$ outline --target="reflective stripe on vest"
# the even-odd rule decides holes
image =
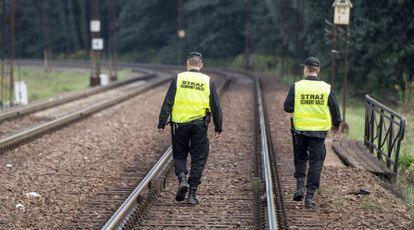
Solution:
[[[331,89],[330,85],[322,81],[302,80],[295,83],[295,100],[293,118],[294,128],[299,131],[328,131],[331,127],[331,117],[328,105],[328,100]]]
[[[175,96],[174,103],[172,111],[172,121],[176,123],[185,123],[204,117],[206,114],[207,110],[210,110],[210,105],[209,101],[210,93],[210,77],[204,74],[196,72],[184,72],[177,75],[177,88]]]

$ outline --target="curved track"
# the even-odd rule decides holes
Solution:
[[[149,73],[140,77],[129,79],[111,84],[107,86],[94,88],[65,97],[43,102],[9,111],[0,114],[0,121],[3,120],[2,127],[0,134],[0,153],[2,153],[31,140],[38,136],[69,124],[103,109],[117,104],[166,82],[170,80],[172,76],[160,76],[155,78],[154,73]]]

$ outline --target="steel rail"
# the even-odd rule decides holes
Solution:
[[[86,97],[103,92],[141,80],[146,80],[156,76],[155,74],[148,74],[144,76],[126,79],[122,81],[116,82],[111,83],[105,86],[101,86],[92,88],[82,92],[78,93],[65,97],[49,100],[31,105],[26,106],[16,109],[12,109],[12,111],[7,111],[3,113],[0,113],[0,122],[6,120],[13,118],[17,116],[25,115],[56,106],[60,105],[80,99]]]
[[[127,223],[129,216],[133,213],[134,209],[138,203],[137,201],[144,191],[147,191],[152,180],[162,174],[172,160],[172,146],[170,146],[145,177],[134,190],[130,195],[112,216],[102,228],[105,230],[122,229],[125,224]],[[225,75],[225,80],[217,87],[218,94],[222,94],[224,89],[230,81],[228,74],[224,74],[222,71],[216,70],[209,70],[209,72]]]
[[[154,73],[149,73],[145,75],[140,77],[129,78],[121,81],[111,83],[105,86],[100,86],[91,88],[81,92],[59,98],[49,100],[22,107],[8,111],[0,113],[0,122],[20,116],[29,114],[46,109],[60,105],[80,99],[116,88],[138,81],[143,80],[147,80],[152,78],[157,75]]]
[[[133,209],[137,204],[138,197],[146,190],[147,190],[149,186],[151,181],[157,176],[161,174],[167,166],[172,160],[172,145],[167,150],[157,162],[150,171],[129,196],[120,207],[108,221],[103,227],[102,229],[122,229],[122,226],[126,223],[128,215],[133,211]]]
[[[273,188],[273,182],[269,152],[267,135],[263,101],[261,89],[260,82],[255,76],[254,79],[256,91],[256,96],[258,107],[259,122],[260,138],[260,149],[262,158],[263,170],[263,176],[265,181],[266,195],[267,211],[267,215],[268,229],[278,229],[278,223],[277,219],[276,210],[275,200]]]
[[[0,153],[2,153],[7,149],[13,146],[17,145],[23,141],[37,136],[43,134],[48,131],[66,125],[79,119],[87,116],[97,112],[103,109],[114,105],[124,101],[141,93],[164,83],[171,80],[173,76],[166,78],[160,78],[121,95],[101,102],[92,106],[90,106],[79,111],[68,114],[64,116],[31,128],[24,131],[2,139],[0,141]]]
[[[277,207],[275,203],[275,198],[274,179],[278,180],[277,176],[273,175],[272,168],[268,139],[268,133],[264,108],[264,104],[260,80],[255,76],[245,71],[235,70],[231,70],[231,72],[250,77],[254,82],[255,86],[257,109],[258,114],[259,126],[260,152],[262,160],[262,172],[265,183],[266,201],[266,217],[268,226],[268,229],[274,230],[279,229],[279,224],[277,212]]]

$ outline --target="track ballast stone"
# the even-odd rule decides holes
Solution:
[[[321,187],[318,191],[315,197],[316,207],[314,210],[306,210],[302,202],[296,202],[292,201],[292,197],[295,190],[295,181],[293,176],[294,170],[292,144],[291,140],[289,115],[283,111],[283,103],[288,91],[287,87],[282,86],[275,76],[263,77],[265,93],[270,125],[276,157],[278,161],[279,171],[282,181],[284,191],[286,211],[288,223],[290,229],[406,229],[412,229],[409,213],[407,208],[401,200],[382,187],[378,178],[367,172],[352,168],[342,167],[324,167],[322,172]],[[367,196],[349,194],[362,188],[370,190],[371,194]]]
[[[253,193],[251,177],[254,167],[254,158],[255,131],[253,86],[251,81],[243,79],[239,82],[233,82],[222,98],[221,103],[223,111],[223,134],[221,139],[217,140],[213,136],[214,127],[212,123],[210,127],[210,152],[202,183],[198,189],[197,194],[200,204],[190,207],[185,201],[180,203],[174,200],[177,184],[177,180],[175,174],[169,178],[165,189],[149,209],[137,229],[200,229],[210,228],[255,229],[255,201]]]

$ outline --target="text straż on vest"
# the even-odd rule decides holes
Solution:
[[[204,91],[204,83],[199,83],[188,81],[182,81],[181,88],[193,89],[197,90]]]
[[[303,94],[299,95],[301,96],[300,104],[307,105],[324,105],[325,103],[325,101],[324,94]]]

